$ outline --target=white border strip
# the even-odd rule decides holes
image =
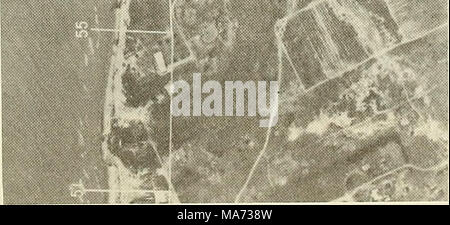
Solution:
[[[0,39],[0,100],[0,125],[0,168],[0,205],[3,205],[4,203],[3,192],[3,169],[2,171],[3,166],[2,147],[3,146],[2,139],[2,96],[2,90],[1,86],[2,82],[1,77],[1,37]],[[0,38],[1,36],[1,22],[0,24]],[[0,10],[1,8],[1,2],[0,4]],[[0,22],[1,20],[1,14],[0,16]]]

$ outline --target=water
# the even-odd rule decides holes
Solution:
[[[3,168],[4,200],[6,204],[31,203],[76,203],[80,201],[71,197],[69,191],[69,185],[82,179],[85,185],[90,188],[106,188],[105,166],[101,157],[101,130],[104,93],[112,43],[112,33],[95,34],[90,32],[92,50],[89,46],[89,41],[76,39],[74,27],[75,21],[87,21],[91,27],[96,26],[107,28],[114,28],[114,13],[111,9],[113,0],[38,0],[28,1],[6,0],[1,2],[1,16],[2,84]],[[94,203],[104,202],[105,196],[97,194],[86,196],[85,200]],[[97,13],[99,24],[94,21]]]

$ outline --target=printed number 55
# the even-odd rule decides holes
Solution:
[[[89,27],[87,22],[81,21],[80,22],[76,22],[75,25],[76,32],[75,35],[78,38],[87,38],[88,36],[88,30],[87,32],[88,27]]]

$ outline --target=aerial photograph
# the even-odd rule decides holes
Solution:
[[[448,0],[44,0],[1,0],[1,169],[0,202],[4,204],[327,204],[416,204],[449,202],[449,61]]]

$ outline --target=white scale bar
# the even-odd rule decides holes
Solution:
[[[134,30],[128,30],[125,32],[130,33],[136,33],[153,34],[168,34],[168,32],[162,31],[152,31]],[[91,28],[91,31],[104,32],[119,32],[119,30],[115,29],[97,28]]]
[[[168,191],[160,190],[162,191],[149,190],[123,190],[105,189],[84,189],[86,190],[82,190],[82,192],[87,193],[152,193],[161,192],[159,193],[166,192],[170,192]]]

